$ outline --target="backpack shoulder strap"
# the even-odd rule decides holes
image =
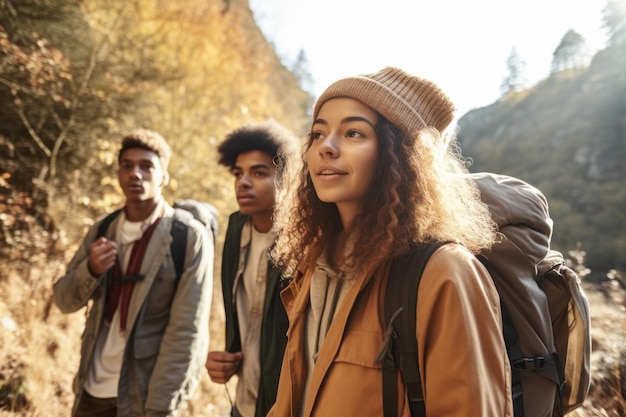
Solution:
[[[383,405],[384,417],[397,417],[397,371],[401,371],[409,401],[411,416],[425,416],[425,407],[419,370],[416,334],[416,316],[417,294],[419,283],[426,264],[431,255],[446,242],[430,242],[413,246],[407,254],[400,257],[393,262],[387,282],[384,298],[384,319],[387,324],[385,343],[377,359],[382,364],[383,384]]]
[[[173,219],[170,232],[172,237],[170,248],[171,253],[178,281],[181,277],[184,269],[184,262],[186,254],[187,234],[187,225],[175,215]],[[178,211],[184,209],[175,209],[175,213],[179,215]]]
[[[212,236],[215,242],[218,235],[218,213],[216,208],[211,204],[207,202],[191,199],[175,200],[173,207],[176,209],[182,209],[191,213],[195,219],[199,220],[204,225],[207,230],[210,230]]]
[[[117,209],[104,217],[98,226],[97,232],[95,240],[106,235],[108,228],[115,218],[120,214],[122,209]]]
[[[170,248],[176,273],[177,279],[181,278],[184,268],[184,261],[186,253],[187,229],[186,224],[175,216],[172,222],[171,230],[172,242]],[[108,228],[113,221],[120,213],[122,209],[118,209],[105,216],[99,225],[97,230],[96,239],[106,235]]]
[[[539,286],[544,292],[548,300],[556,352],[551,355],[555,358],[556,370],[553,366],[538,373],[552,380],[557,384],[557,409],[564,415],[583,404],[588,393],[590,385],[591,339],[590,316],[588,300],[581,286],[580,279],[576,272],[566,265],[561,253],[551,249],[549,254],[539,263],[537,281]],[[546,376],[545,371],[551,371]]]

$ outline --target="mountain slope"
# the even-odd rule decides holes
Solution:
[[[473,159],[470,171],[490,171],[517,176],[540,188],[548,198],[555,225],[553,240],[555,248],[567,253],[571,249],[580,249],[586,252],[585,264],[590,267],[595,276],[604,275],[612,269],[626,270],[626,166],[623,162],[626,156],[626,60],[618,47],[606,49],[597,54],[589,68],[563,71],[554,74],[529,90],[509,94],[490,106],[469,112],[460,119],[458,137],[464,156]]]

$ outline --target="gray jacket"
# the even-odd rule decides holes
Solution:
[[[191,216],[175,215],[187,225],[187,243],[183,274],[178,281],[170,250],[171,237],[170,230],[175,210],[166,204],[164,214],[152,236],[141,266],[141,273],[146,277],[135,284],[129,307],[127,323],[129,334],[124,356],[118,389],[118,415],[126,417],[143,416],[175,416],[182,405],[187,402],[203,374],[209,343],[209,318],[212,295],[214,245],[204,226]],[[82,339],[80,364],[74,383],[75,401],[73,415],[81,395],[99,332],[103,330],[107,274],[94,278],[88,270],[89,247],[96,237],[99,220],[92,226],[70,263],[66,274],[54,285],[54,301],[64,313],[71,313],[89,305],[88,317]],[[119,216],[108,228],[106,237],[113,240]]]

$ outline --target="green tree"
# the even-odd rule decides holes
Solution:
[[[291,67],[291,72],[295,74],[298,79],[300,86],[305,90],[311,93],[313,92],[313,78],[309,68],[309,63],[308,58],[304,50],[300,50],[297,57],[295,63]]]
[[[514,46],[509,53],[506,64],[507,73],[501,85],[501,91],[503,96],[513,92],[519,91],[524,87],[525,83],[524,73],[526,65],[526,63],[518,53],[516,47]]]
[[[613,46],[621,45],[622,46],[626,45],[626,3],[622,0],[607,0],[607,4],[603,11],[603,27],[607,30],[609,38],[609,44]]]
[[[589,61],[589,56],[585,39],[577,32],[570,28],[563,37],[557,47],[554,51],[551,66],[551,73],[555,73],[560,71],[585,67]]]

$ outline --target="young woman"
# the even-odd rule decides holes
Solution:
[[[454,105],[435,84],[392,67],[375,73],[335,81],[321,96],[314,107],[312,130],[302,160],[286,168],[283,190],[275,221],[279,234],[272,256],[294,279],[281,295],[291,321],[276,402],[269,416],[383,416],[382,369],[376,358],[385,340],[385,324],[381,316],[385,285],[393,259],[408,252],[411,244],[433,240],[448,241],[430,257],[423,274],[418,295],[416,334],[427,416],[503,417],[512,416],[509,383],[510,371],[502,335],[498,295],[489,275],[473,254],[493,244],[496,229],[472,182],[466,177],[464,165],[446,129],[453,119]],[[398,414],[410,416],[402,381],[398,378]]]

